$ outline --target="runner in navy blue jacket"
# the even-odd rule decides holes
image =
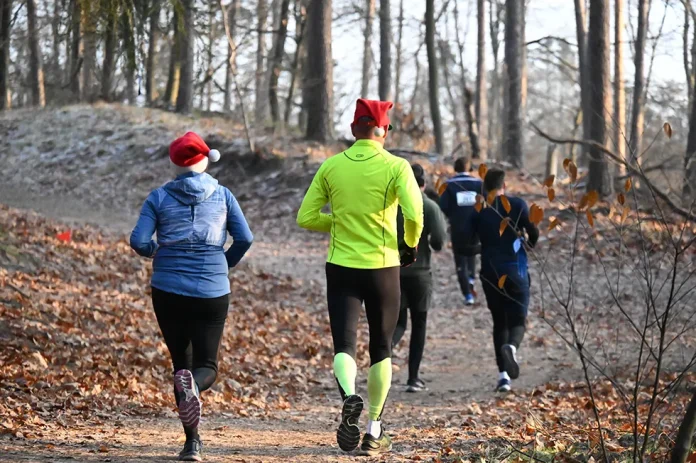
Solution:
[[[504,192],[505,171],[492,169],[485,175],[484,188],[490,192],[494,192],[496,198],[492,205],[471,216],[471,225],[473,232],[481,239],[481,279],[488,306],[493,318],[493,335],[496,360],[499,371],[497,390],[501,392],[508,392],[511,388],[510,380],[519,377],[519,367],[516,355],[524,336],[530,293],[530,280],[528,269],[526,246],[534,247],[539,237],[539,230],[530,220],[527,204],[520,198],[507,196],[511,207],[508,214],[499,198]],[[508,216],[510,220],[509,225],[500,233],[501,222]],[[497,286],[503,275],[507,276],[502,289]]]
[[[472,291],[475,280],[476,255],[480,252],[479,238],[471,230],[471,221],[477,194],[483,194],[483,181],[469,174],[472,165],[468,158],[463,157],[457,159],[454,164],[456,175],[447,181],[447,187],[440,199],[440,207],[449,220],[454,257],[459,283],[467,305],[473,305],[475,301]]]

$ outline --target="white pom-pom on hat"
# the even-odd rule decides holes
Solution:
[[[214,163],[219,161],[222,154],[218,151],[220,150],[213,149],[209,151],[208,156],[209,160]]]
[[[384,137],[386,132],[384,128],[380,127],[376,127],[373,132],[376,137]]]

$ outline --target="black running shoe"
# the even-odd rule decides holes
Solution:
[[[380,438],[374,438],[371,434],[367,433],[364,435],[361,447],[361,454],[368,456],[375,456],[390,452],[392,449],[392,442],[390,437],[382,430]]]
[[[511,379],[516,379],[519,377],[520,371],[519,365],[516,356],[516,348],[510,344],[506,344],[502,346],[502,353],[505,371],[507,372]]]
[[[191,461],[202,462],[202,442],[197,439],[191,439],[186,441],[183,449],[179,455],[178,461]]]
[[[349,452],[355,450],[358,446],[360,442],[359,418],[364,407],[364,400],[358,395],[351,395],[346,398],[343,404],[341,419],[341,423],[337,431],[337,442],[342,451]]]
[[[426,391],[428,390],[424,381],[419,378],[415,378],[417,379],[409,379],[407,383],[407,392],[419,392]]]

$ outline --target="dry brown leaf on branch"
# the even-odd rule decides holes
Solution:
[[[504,210],[509,214],[511,210],[511,205],[508,198],[504,195],[501,195],[500,197]]]
[[[571,162],[568,167],[568,171],[571,181],[571,182],[575,183],[577,181],[577,177],[578,173],[577,167],[571,160]]]
[[[551,188],[549,188],[547,192],[548,198],[550,202],[554,201],[555,197],[555,189]]]
[[[502,236],[504,232],[510,221],[510,219],[508,216],[501,221],[499,229],[500,236]]]
[[[440,185],[438,189],[438,195],[441,196],[444,194],[447,188],[447,184],[445,183],[444,183]]]
[[[435,184],[435,190],[438,191],[440,190],[440,188],[443,183],[442,179],[439,177],[438,177]]]
[[[504,286],[507,278],[507,275],[503,275],[499,278],[498,283],[498,287],[499,289],[503,289]]]
[[[496,196],[496,192],[494,191],[492,191],[488,193],[487,197],[487,201],[489,205],[493,205],[493,204],[495,201]]]
[[[546,178],[543,184],[544,186],[549,188],[552,187],[555,181],[555,175],[550,175],[550,176]]]
[[[587,207],[590,208],[594,207],[597,203],[599,199],[599,195],[597,191],[593,190],[591,190],[591,191],[587,193]]]
[[[537,226],[542,222],[544,217],[544,213],[543,209],[539,206],[537,204],[533,203],[530,209],[530,220],[533,224]]]
[[[624,206],[625,204],[625,196],[623,193],[619,193],[617,196],[617,201],[618,201],[620,205]]]
[[[625,192],[627,193],[631,190],[632,186],[632,182],[631,178],[627,178],[625,183],[624,188]]]
[[[478,172],[479,176],[482,180],[486,178],[485,177],[488,171],[488,169],[487,165],[482,163],[482,164],[479,165]]]
[[[586,215],[589,225],[594,228],[594,226],[595,226],[593,217],[591,212],[589,209],[586,211]]]
[[[670,140],[672,137],[673,133],[671,125],[669,122],[665,122],[663,125],[663,130],[664,132]]]
[[[550,231],[559,226],[560,224],[560,223],[557,218],[553,218],[550,223],[549,226],[548,230]]]

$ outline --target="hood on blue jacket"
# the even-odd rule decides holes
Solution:
[[[216,190],[219,182],[207,173],[200,174],[191,172],[180,175],[174,180],[168,183],[163,187],[166,192],[180,202],[188,206],[198,204],[209,198]]]

